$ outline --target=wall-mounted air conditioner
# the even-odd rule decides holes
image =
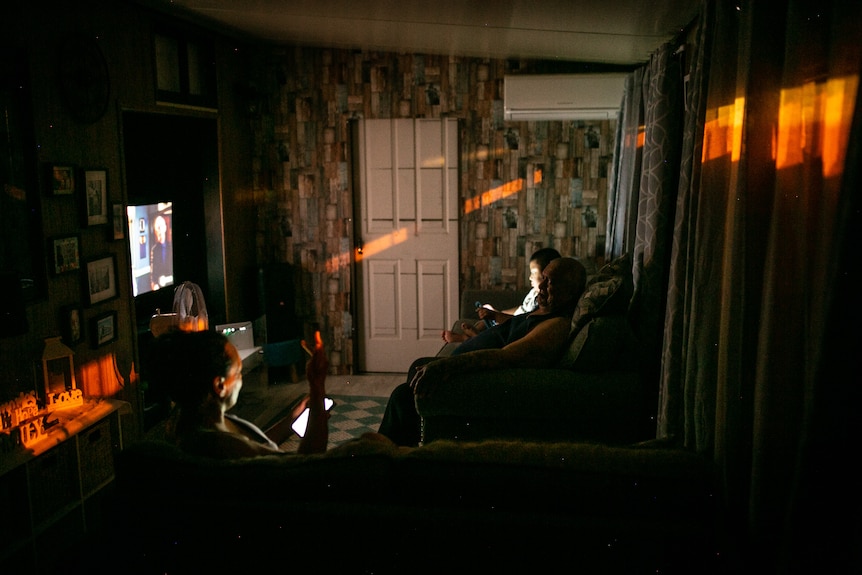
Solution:
[[[616,118],[622,101],[626,74],[608,73],[599,74],[535,75],[512,75],[504,77],[504,119],[512,121],[561,120],[599,120]]]

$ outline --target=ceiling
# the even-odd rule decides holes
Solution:
[[[141,0],[144,5],[237,35],[282,45],[307,45],[342,48],[499,58],[522,58],[632,66],[645,62],[659,46],[678,35],[694,18],[701,0],[316,0]]]

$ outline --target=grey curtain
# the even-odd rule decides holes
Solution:
[[[653,152],[665,162],[673,158],[673,150],[652,151],[651,117],[644,112],[643,150],[630,146],[625,101],[609,219],[608,257],[630,250],[635,256],[639,305],[649,309],[663,304],[657,435],[714,458],[719,478],[725,552],[758,573],[849,572],[862,570],[862,483],[851,469],[860,440],[859,351],[855,331],[860,324],[857,300],[859,259],[859,77],[862,60],[862,6],[859,2],[792,0],[784,6],[754,1],[733,2],[704,1],[685,56],[692,65],[686,85],[684,127],[679,136],[679,163],[648,172]],[[654,176],[673,183],[673,194],[662,184],[655,195],[645,192]],[[654,58],[640,73],[649,84],[656,71]],[[650,110],[649,94],[643,91],[644,110]]]
[[[681,161],[684,83],[681,61],[684,56],[674,44],[666,44],[652,55],[648,65],[627,76],[618,125],[612,188],[609,195],[608,236],[606,243],[606,257],[615,258],[624,253],[632,254],[635,293],[630,316],[642,342],[641,350],[645,376],[652,381],[657,381],[660,362],[664,311],[673,221]]]
[[[645,69],[641,68],[626,76],[625,90],[619,114],[615,141],[614,160],[612,164],[612,185],[608,197],[608,219],[606,241],[606,256],[610,261],[625,253],[633,245],[636,231],[637,218],[632,216],[637,214],[638,195],[641,170],[644,130],[643,88]]]

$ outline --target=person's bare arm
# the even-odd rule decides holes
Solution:
[[[324,408],[325,388],[325,382],[328,366],[321,336],[318,330],[315,334],[315,345],[313,350],[308,348],[307,344],[303,342],[304,349],[312,354],[306,365],[306,375],[309,382],[309,392],[307,404],[310,409],[306,433],[300,441],[297,451],[303,454],[325,452],[328,444],[328,421],[329,415]]]
[[[480,307],[477,311],[480,318],[484,320],[485,319],[490,318],[494,320],[498,323],[503,323],[514,317],[514,313],[518,308],[512,308],[508,310],[501,311],[486,307]]]
[[[453,374],[472,373],[489,369],[501,369],[517,367],[538,368],[551,366],[557,360],[567,341],[571,323],[569,317],[557,317],[542,322],[522,338],[499,349],[479,350],[440,359],[429,363],[419,369],[411,382],[411,386],[417,396],[423,397],[431,394],[436,386],[447,381]]]

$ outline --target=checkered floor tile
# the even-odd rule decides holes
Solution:
[[[329,421],[329,449],[349,440],[360,436],[364,433],[377,431],[388,400],[388,397],[375,397],[340,395],[333,395],[334,403]],[[295,451],[299,443],[299,438],[295,435],[279,446],[286,451]]]

